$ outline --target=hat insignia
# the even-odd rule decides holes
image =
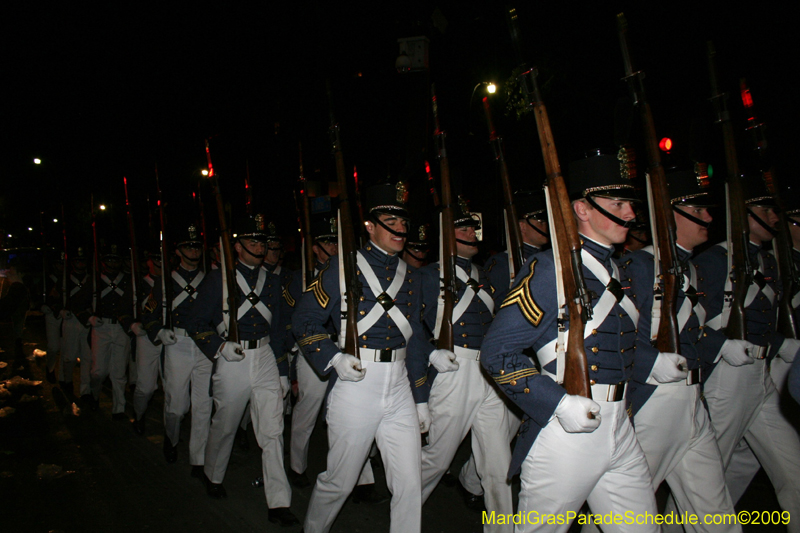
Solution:
[[[330,230],[332,234],[337,234],[338,236],[338,226],[336,217],[331,217],[330,220]]]
[[[710,180],[708,172],[708,164],[696,162],[694,165],[694,172],[697,179],[698,185],[701,189],[706,189],[710,187]]]
[[[257,230],[262,231],[265,229],[264,218],[265,217],[261,214],[257,214],[254,218],[256,227]]]
[[[396,200],[399,204],[405,204],[407,201],[409,192],[406,184],[402,180],[396,184],[397,193]]]
[[[192,225],[189,226],[188,231],[190,239],[195,240],[198,238],[196,226],[192,224]]]
[[[419,228],[419,240],[421,241],[425,241],[427,240],[426,227],[425,225],[420,225]]]
[[[273,221],[268,224],[268,234],[272,236],[276,235],[277,234],[276,227]],[[262,230],[263,228],[263,221],[262,223]]]
[[[461,209],[463,214],[468,216],[471,214],[470,213],[467,202],[463,197],[459,195],[458,198],[458,203]]]
[[[636,154],[632,147],[626,146],[621,146],[617,154],[617,158],[620,162],[620,174],[623,179],[634,179],[636,176]]]

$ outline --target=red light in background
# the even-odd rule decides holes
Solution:
[[[666,152],[670,151],[673,145],[672,140],[667,137],[663,137],[659,143],[659,147],[662,151]]]

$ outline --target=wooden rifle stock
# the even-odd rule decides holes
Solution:
[[[141,280],[139,266],[139,259],[136,242],[135,230],[131,206],[129,199],[127,184],[127,178],[123,176],[125,195],[127,222],[129,233],[129,239],[131,251],[131,277],[132,285],[131,289],[133,308],[133,317],[135,322],[140,321],[140,307],[138,299],[138,292]]]
[[[97,232],[97,224],[95,207],[92,193],[91,198],[92,230],[94,251],[93,252],[93,297],[94,301],[93,310],[93,314],[98,317],[102,316],[101,311],[101,293],[102,289],[100,276],[101,276],[99,256],[99,244]]]
[[[508,235],[507,247],[513,273],[510,280],[513,285],[514,278],[520,271],[524,262],[523,242],[519,225],[517,213],[513,198],[513,194],[504,153],[502,138],[497,135],[492,119],[491,110],[488,97],[484,97],[483,102],[489,134],[489,141],[492,147],[500,175],[504,201],[504,214]]]
[[[678,259],[676,243],[676,226],[669,196],[664,168],[661,161],[657,137],[651,110],[646,97],[642,81],[644,76],[642,72],[633,70],[627,38],[627,24],[624,14],[620,13],[617,17],[620,43],[625,67],[625,76],[623,80],[627,82],[634,102],[640,115],[648,160],[649,177],[653,203],[650,207],[654,213],[656,223],[652,230],[655,235],[654,241],[658,248],[658,257],[660,261],[660,273],[664,286],[656,290],[655,298],[661,298],[661,311],[656,343],[657,349],[661,352],[680,353],[679,329],[677,319],[677,299],[682,282],[683,268]]]
[[[734,133],[727,105],[727,95],[719,91],[714,44],[710,40],[707,44],[712,100],[717,116],[716,122],[721,124],[723,135],[727,168],[728,197],[727,201],[730,214],[730,232],[728,236],[733,263],[733,287],[732,294],[726,294],[726,299],[731,298],[731,309],[725,333],[728,338],[743,340],[747,338],[747,331],[744,304],[748,288],[753,281],[753,273],[748,256],[749,227],[745,207],[744,191],[737,158]]]
[[[238,286],[236,280],[236,266],[230,232],[225,215],[225,207],[219,186],[218,180],[214,171],[211,159],[208,140],[205,140],[208,169],[208,176],[215,195],[220,227],[220,233],[222,242],[223,260],[225,262],[226,274],[227,299],[229,320],[227,341],[238,343],[239,339],[237,311],[238,313]]]
[[[313,250],[313,237],[311,233],[310,206],[308,191],[308,184],[304,175],[302,148],[302,143],[299,143],[299,180],[301,200],[299,209],[301,234],[303,238],[303,254],[305,265],[303,276],[303,290],[305,291],[309,283],[313,280],[314,276],[316,260]]]
[[[458,290],[455,268],[455,259],[457,255],[457,248],[455,240],[454,214],[453,207],[454,198],[452,192],[448,159],[445,144],[445,133],[441,129],[438,116],[438,104],[434,84],[431,88],[433,113],[435,124],[434,138],[437,146],[437,155],[440,165],[441,199],[441,223],[442,255],[440,259],[440,265],[443,275],[443,296],[444,300],[443,313],[437,344],[437,348],[453,351],[453,332],[452,317],[455,299]]]
[[[173,301],[173,288],[170,265],[170,258],[168,246],[166,213],[160,183],[158,171],[156,165],[155,170],[157,189],[157,203],[159,211],[160,229],[159,239],[162,270],[161,280],[162,288],[162,316],[165,329],[172,329]]]
[[[341,248],[339,252],[341,266],[344,270],[346,307],[346,316],[344,352],[360,359],[357,340],[358,333],[357,328],[358,306],[361,290],[356,267],[357,257],[356,235],[351,216],[351,207],[348,192],[347,181],[341,144],[339,126],[335,119],[330,84],[326,83],[327,92],[330,110],[330,126],[329,131],[336,168],[339,193],[339,216]]]

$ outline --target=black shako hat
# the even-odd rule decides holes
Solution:
[[[746,205],[752,206],[778,207],[774,195],[770,192],[761,176],[755,174],[745,173],[741,178],[744,186],[745,200]]]
[[[336,216],[330,213],[321,213],[312,215],[310,223],[310,230],[312,240],[329,243],[336,243],[338,240],[338,222]]]
[[[457,203],[453,207],[453,218],[455,228],[472,227],[479,230],[481,226],[480,220],[469,211],[467,201],[459,195]]]
[[[514,200],[516,208],[517,216],[521,221],[529,218],[533,218],[539,220],[547,220],[546,203],[545,196],[543,191],[532,191],[527,190],[523,191],[518,191],[514,193]]]
[[[599,150],[592,150],[582,159],[569,163],[569,194],[571,200],[594,197],[639,201],[637,197],[629,175],[629,166],[622,156],[603,155]]]
[[[668,170],[666,174],[667,186],[671,204],[675,206],[712,207],[716,205],[711,199],[708,193],[710,182],[707,169],[709,165],[702,163],[694,163],[691,168],[676,168]]]
[[[176,247],[187,246],[203,246],[203,236],[197,225],[192,223],[187,226],[181,228],[181,230],[176,237]]]
[[[405,182],[400,181],[394,184],[388,183],[375,185],[369,188],[365,192],[365,208],[369,217],[376,220],[379,214],[391,214],[408,220],[410,216],[406,206],[408,199],[408,188]]]
[[[267,242],[270,238],[270,234],[267,225],[266,219],[263,214],[257,214],[255,215],[248,215],[237,220],[233,227],[232,237],[234,240],[242,238],[252,239],[259,242]],[[272,224],[272,228],[274,233],[274,224]]]
[[[426,251],[430,250],[431,244],[430,224],[426,223],[412,223],[409,230],[406,242],[406,247],[412,249],[422,251]]]

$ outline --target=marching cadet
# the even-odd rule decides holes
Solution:
[[[428,264],[428,256],[430,249],[430,243],[428,239],[430,228],[429,224],[421,224],[416,222],[412,222],[408,234],[409,236],[402,254],[402,258],[412,269],[419,269]]]
[[[175,251],[180,263],[170,274],[171,279],[162,281],[172,283],[172,301],[166,303],[172,312],[170,329],[165,326],[164,293],[161,279],[157,280],[146,302],[142,322],[152,345],[164,345],[165,355],[163,365],[165,436],[163,450],[168,463],[176,462],[181,422],[191,406],[192,413],[189,446],[189,461],[192,466],[192,476],[204,480],[203,468],[213,402],[209,390],[213,363],[201,351],[189,335],[188,328],[204,274],[199,268],[203,245],[200,233],[194,224],[181,232]]]
[[[217,498],[227,497],[222,485],[236,432],[248,402],[258,443],[262,450],[262,468],[266,498],[269,508],[268,519],[283,526],[298,524],[298,519],[290,512],[291,489],[284,470],[283,453],[283,399],[289,390],[288,364],[283,352],[283,332],[280,327],[281,279],[261,267],[265,256],[268,236],[263,214],[242,218],[234,228],[234,246],[238,259],[235,265],[238,309],[230,309],[238,316],[239,343],[227,341],[217,332],[227,328],[222,306],[228,289],[220,269],[210,272],[201,284],[188,329],[198,346],[215,365],[212,380],[214,410],[207,444],[204,465],[208,495]]]
[[[66,294],[61,296],[59,315],[62,319],[61,354],[61,368],[59,379],[62,389],[65,393],[72,389],[73,371],[76,362],[80,359],[80,395],[83,400],[91,400],[91,354],[89,344],[87,340],[89,332],[85,325],[70,310],[72,301],[80,290],[90,282],[87,270],[87,256],[83,247],[79,247],[73,252],[69,253],[68,257],[70,270],[67,276],[66,289]]]
[[[42,304],[41,311],[44,316],[47,341],[46,369],[46,378],[49,383],[56,383],[56,377],[55,367],[60,357],[60,348],[62,319],[59,313],[60,286],[63,267],[63,257],[59,257],[50,264],[50,273],[43,279],[45,299]]]
[[[775,258],[762,248],[772,239],[777,220],[774,197],[767,191],[761,179],[756,177],[745,182],[747,187],[746,202],[749,231],[748,255],[755,272],[744,303],[747,334],[747,352],[726,353],[724,347],[716,364],[709,368],[704,388],[704,392],[726,473],[726,480],[734,502],[743,491],[732,482],[740,479],[737,466],[733,463],[734,451],[747,451],[739,447],[743,438],[772,481],[781,509],[800,516],[800,439],[797,432],[780,412],[779,396],[769,372],[769,363],[779,358],[789,365],[796,357],[800,341],[786,338],[776,331],[777,299],[780,289]],[[726,243],[719,243],[697,257],[699,287],[708,316],[706,326],[722,331],[727,324],[729,310],[724,301],[731,284]],[[789,523],[789,531],[800,531],[800,524]]]
[[[135,335],[135,352],[136,380],[133,395],[133,402],[135,414],[133,422],[134,431],[140,435],[144,435],[145,425],[145,415],[149,403],[157,386],[158,378],[160,374],[162,346],[154,344],[147,336],[147,328],[144,324],[144,318],[140,317],[141,322],[134,322],[131,326],[131,330]],[[141,280],[137,288],[138,296],[137,304],[143,311],[156,284],[160,284],[160,278],[162,274],[162,266],[158,252],[150,252],[147,261],[148,273]]]
[[[480,350],[482,364],[504,393],[525,411],[524,419],[511,462],[509,477],[522,469],[519,513],[562,515],[579,509],[585,500],[595,514],[656,514],[656,505],[647,464],[628,417],[625,402],[627,383],[632,374],[638,313],[632,301],[623,293],[613,258],[614,245],[625,241],[628,225],[634,218],[634,190],[627,177],[621,176],[619,163],[615,156],[597,155],[570,164],[572,206],[582,240],[583,273],[592,298],[594,313],[585,330],[592,399],[570,394],[555,380],[559,372],[555,346],[559,326],[555,264],[552,250],[537,254],[523,268],[501,306]],[[571,524],[525,522],[516,531],[566,531]],[[658,525],[603,524],[604,531],[659,531]],[[541,375],[522,349],[533,345],[542,366]]]
[[[699,303],[697,295],[698,276],[695,268],[689,261],[693,249],[707,241],[709,225],[712,219],[708,211],[712,204],[705,189],[699,183],[707,183],[707,175],[690,170],[677,170],[667,173],[668,190],[675,220],[678,259],[684,268],[683,280],[676,303],[681,355],[659,353],[652,343],[658,330],[658,323],[653,324],[654,284],[654,258],[652,245],[625,256],[622,266],[640,311],[633,376],[628,395],[631,401],[636,434],[648,462],[654,492],[665,479],[681,513],[690,513],[700,517],[700,524],[683,523],[686,531],[742,531],[739,524],[704,526],[702,517],[710,514],[735,512],[726,486],[722,463],[713,428],[702,400],[701,379],[702,368],[714,360],[726,341],[724,334],[704,327],[705,311]]]
[[[121,270],[122,260],[117,244],[112,244],[100,251],[101,270],[96,281],[99,285],[100,301],[96,302],[92,283],[86,283],[75,295],[72,311],[81,323],[91,327],[91,350],[92,356],[91,379],[92,409],[99,410],[99,397],[105,377],[110,377],[112,385],[112,419],[117,420],[125,420],[125,400],[126,370],[131,351],[130,338],[127,333],[133,321],[131,314],[130,299],[124,296],[131,279]]]
[[[507,432],[508,424],[506,407],[497,390],[482,372],[479,359],[481,344],[492,320],[494,306],[491,287],[484,271],[470,261],[479,252],[476,232],[481,223],[469,213],[463,202],[454,211],[455,237],[458,257],[454,259],[459,288],[452,316],[454,349],[457,360],[452,361],[439,355],[432,355],[432,365],[428,371],[429,397],[426,403],[418,404],[428,409],[430,418],[429,443],[422,448],[422,502],[426,501],[447,470],[466,434],[471,430],[473,453],[480,482],[486,494],[487,511],[508,515],[513,513],[511,487],[505,476],[511,456]],[[420,271],[422,280],[423,320],[438,339],[442,307],[440,263],[433,263]],[[513,530],[513,524],[502,526],[486,524],[484,531]]]
[[[526,261],[539,252],[549,243],[549,234],[545,198],[543,192],[525,191],[517,191],[514,196],[519,220],[518,222],[523,242],[523,254]],[[493,296],[497,307],[502,303],[511,285],[508,250],[506,250],[489,258],[484,267],[488,279],[495,291]]]
[[[304,526],[305,533],[327,532],[356,483],[368,457],[373,441],[377,441],[385,467],[388,487],[392,496],[390,532],[419,532],[421,527],[420,434],[421,426],[414,399],[423,387],[412,387],[408,376],[419,376],[423,386],[429,345],[425,340],[420,321],[420,274],[400,259],[408,229],[405,187],[401,183],[376,185],[366,191],[367,230],[370,241],[357,252],[358,280],[363,287],[359,304],[358,355],[344,353],[330,338],[325,324],[332,320],[342,339],[340,315],[346,308],[340,283],[339,256],[333,257],[303,295],[293,315],[292,328],[302,350],[320,374],[332,376],[327,415],[329,448],[326,471],[318,476],[311,498]]]

